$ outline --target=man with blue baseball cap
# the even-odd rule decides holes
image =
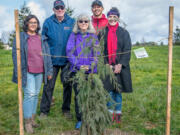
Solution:
[[[66,65],[67,63],[67,58],[65,58],[66,54],[66,48],[67,42],[71,32],[74,25],[74,19],[71,18],[66,12],[65,3],[61,0],[56,0],[55,2],[54,0],[53,8],[54,14],[45,20],[42,30],[42,35],[46,35],[47,39],[49,45],[51,56],[53,67],[53,75],[52,79],[48,81],[49,82],[45,85],[44,85],[42,98],[41,102],[40,107],[41,116],[45,116],[49,113],[54,89],[57,76],[60,70],[62,71]],[[62,109],[63,113],[66,117],[71,118],[70,110],[71,98],[72,88],[71,84],[64,84],[63,82],[63,102]],[[63,79],[62,72],[61,72],[60,76],[61,80]]]

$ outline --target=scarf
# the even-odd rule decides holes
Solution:
[[[116,56],[117,46],[117,38],[116,31],[119,25],[118,22],[116,25],[112,26],[108,24],[108,30],[109,28],[108,35],[107,46],[108,52],[108,56],[109,64],[111,65],[113,62],[115,65],[116,60]]]

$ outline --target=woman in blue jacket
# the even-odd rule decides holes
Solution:
[[[22,82],[22,85],[24,92],[23,109],[25,121],[25,128],[28,133],[32,133],[34,132],[33,127],[37,127],[38,125],[34,122],[37,107],[38,99],[38,97],[40,90],[43,79],[46,84],[47,82],[47,78],[49,81],[52,77],[53,70],[52,65],[51,59],[52,58],[47,55],[41,55],[44,54],[50,54],[49,48],[47,43],[46,41],[46,37],[42,36],[42,38],[38,33],[40,29],[40,26],[38,18],[34,15],[28,15],[24,22],[23,31],[20,33],[21,59]],[[14,67],[13,74],[13,82],[17,83],[17,63],[16,46],[16,42],[14,39],[12,54]]]

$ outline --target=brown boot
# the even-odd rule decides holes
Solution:
[[[29,119],[25,119],[25,129],[27,133],[33,134],[34,132],[32,125],[32,121],[30,117]]]
[[[35,114],[33,114],[32,117],[31,121],[32,119],[32,127],[37,128],[39,127],[39,123],[38,125],[35,121]]]

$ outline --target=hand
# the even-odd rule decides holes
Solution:
[[[48,76],[48,80],[51,80],[52,78],[52,76]]]
[[[116,67],[115,68],[114,73],[118,74],[119,73],[120,73],[122,68],[122,64],[118,64],[114,66]]]
[[[113,67],[114,66],[110,65],[110,68],[113,69]]]
[[[105,64],[110,67],[111,70],[113,67],[113,66],[109,64]]]
[[[89,70],[89,66],[87,65],[83,65],[79,68],[84,70],[87,71]]]

